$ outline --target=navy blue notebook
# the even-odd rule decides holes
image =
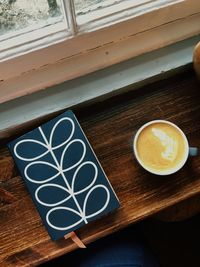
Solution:
[[[105,214],[106,214],[119,207],[119,202],[105,174],[76,118],[72,111],[68,111],[9,143],[8,146],[31,195],[49,234],[54,241],[72,231]]]

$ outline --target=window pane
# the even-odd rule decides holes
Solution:
[[[74,1],[76,12],[77,15],[81,15],[96,9],[98,9],[111,5],[124,1],[122,0],[74,0]]]
[[[62,8],[60,0],[0,0],[0,37],[8,33],[13,33],[17,34],[29,31],[34,29],[43,27],[49,25],[54,24],[63,20]]]
[[[98,27],[104,25],[106,25],[111,22],[111,23],[126,19],[127,19],[127,17],[132,15],[135,11],[133,10],[135,10],[146,4],[148,5],[147,9],[152,8],[154,2],[158,2],[155,0],[100,0],[72,0],[74,1],[77,23],[79,26],[88,24],[89,25],[88,23],[94,22],[95,23],[93,28]],[[101,22],[97,25],[96,21],[100,21],[101,19]],[[126,12],[126,14],[124,13],[122,12]]]

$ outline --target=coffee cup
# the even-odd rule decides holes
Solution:
[[[196,156],[198,153],[198,149],[195,147],[189,147],[188,141],[184,133],[178,126],[171,122],[164,120],[153,120],[143,125],[136,133],[133,143],[133,148],[136,159],[143,168],[151,173],[158,175],[168,175],[172,174],[176,172],[182,168],[186,162],[189,156]]]

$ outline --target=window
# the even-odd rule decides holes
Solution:
[[[61,6],[62,1],[42,0],[35,0],[31,1],[25,0],[0,0],[0,10],[1,14],[0,21],[0,32],[1,40],[10,38],[17,35],[31,31],[54,24],[61,22],[63,20],[63,16]]]
[[[31,0],[0,0],[0,102],[6,101],[13,98],[42,89],[91,72],[156,49],[200,33],[200,0],[194,0]]]

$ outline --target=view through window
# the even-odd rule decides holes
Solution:
[[[9,33],[14,33],[15,35],[19,33],[23,33],[25,31],[29,31],[32,29],[40,28],[46,26],[59,22],[63,20],[63,15],[61,1],[59,0],[30,0],[0,0],[0,35],[1,37]]]

